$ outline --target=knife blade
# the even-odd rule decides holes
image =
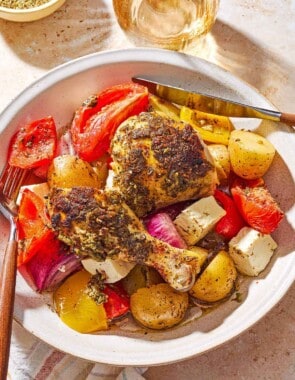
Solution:
[[[140,84],[148,88],[149,92],[159,97],[182,106],[185,106],[205,112],[217,115],[232,117],[253,118],[263,119],[281,122],[293,126],[295,125],[295,114],[285,113],[268,109],[252,106],[234,101],[194,91],[190,91],[149,79],[137,76],[132,78],[133,82]]]

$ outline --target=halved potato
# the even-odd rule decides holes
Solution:
[[[205,249],[201,247],[195,246],[191,246],[186,250],[185,250],[182,256],[186,260],[193,266],[195,267],[196,271],[195,273],[198,274],[201,268],[207,259],[208,257],[208,250]]]
[[[230,162],[230,158],[228,150],[226,145],[220,144],[210,144],[209,146],[208,144],[208,149],[213,158],[216,169],[218,179],[221,184],[225,183],[229,177],[231,166]]]
[[[189,292],[192,296],[202,301],[209,302],[215,302],[221,300],[226,297],[230,294],[233,288],[235,281],[237,277],[237,272],[233,261],[229,255],[224,251],[220,251],[213,259],[210,263],[201,274],[198,278],[194,285]]]
[[[99,179],[92,167],[89,163],[81,159],[76,156],[68,155],[63,155],[55,158],[49,168],[48,173],[48,183],[50,187],[70,188],[78,186],[86,186],[98,188],[102,188],[103,184]]]
[[[275,153],[275,149],[271,143],[262,136],[252,132],[240,130],[231,131],[228,148],[232,170],[239,176],[246,179],[256,179],[262,177],[268,170],[273,160]]]
[[[130,302],[131,313],[138,322],[144,326],[153,329],[163,329],[171,327],[179,323],[183,318],[188,307],[189,301],[187,293],[182,293],[178,292],[172,288],[166,283],[159,283],[161,284],[154,285],[148,288],[141,288],[137,290],[137,292],[131,295]]]

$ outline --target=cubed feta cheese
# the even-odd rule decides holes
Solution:
[[[263,234],[249,227],[243,227],[235,237],[230,240],[229,245],[229,253],[233,260],[238,270],[243,274],[250,276],[256,276],[265,269],[277,247],[276,243],[270,235]]]
[[[208,233],[215,225],[226,213],[224,209],[218,204],[213,196],[209,196],[201,199],[197,201],[190,206],[185,209],[178,215],[174,221],[174,223],[179,233],[184,239],[188,245],[194,245]]]
[[[98,272],[105,274],[106,278],[105,283],[113,283],[118,281],[125,277],[132,270],[136,263],[131,263],[125,262],[118,260],[114,260],[107,258],[104,262],[99,262],[90,258],[82,260],[83,268],[93,275]]]

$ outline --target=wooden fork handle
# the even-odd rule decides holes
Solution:
[[[295,114],[285,113],[281,113],[280,121],[286,124],[291,126],[295,126]]]
[[[0,380],[6,380],[7,376],[9,356],[11,336],[13,315],[14,301],[16,277],[17,245],[15,241],[8,242],[3,260],[0,281]]]

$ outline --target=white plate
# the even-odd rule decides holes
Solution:
[[[246,289],[244,302],[240,304],[232,301],[227,302],[210,314],[187,325],[162,333],[155,333],[144,335],[136,335],[131,333],[127,336],[111,333],[101,334],[79,334],[64,325],[46,303],[44,297],[33,292],[22,278],[18,275],[15,305],[15,319],[29,331],[44,341],[60,350],[91,361],[117,365],[149,366],[169,363],[192,357],[218,346],[243,332],[262,317],[280,300],[294,280],[295,276],[294,231],[295,220],[294,199],[295,157],[294,152],[295,138],[286,126],[264,123],[257,129],[271,140],[277,149],[278,153],[273,166],[267,178],[270,189],[287,215],[274,236],[279,245],[279,249],[267,269],[260,277],[245,281]],[[50,114],[54,116],[58,126],[62,126],[70,121],[74,111],[87,96],[111,85],[126,82],[134,75],[145,75],[164,80],[175,85],[184,85],[209,93],[226,96],[258,106],[268,108],[272,107],[270,103],[254,89],[224,70],[203,60],[173,52],[151,49],[132,49],[95,54],[72,61],[53,70],[25,90],[8,106],[0,116],[0,167],[2,168],[6,158],[7,146],[12,135],[21,124]],[[1,216],[0,223],[0,240],[2,249],[8,236],[8,224]],[[247,120],[237,124],[238,127],[256,128],[259,123]]]

